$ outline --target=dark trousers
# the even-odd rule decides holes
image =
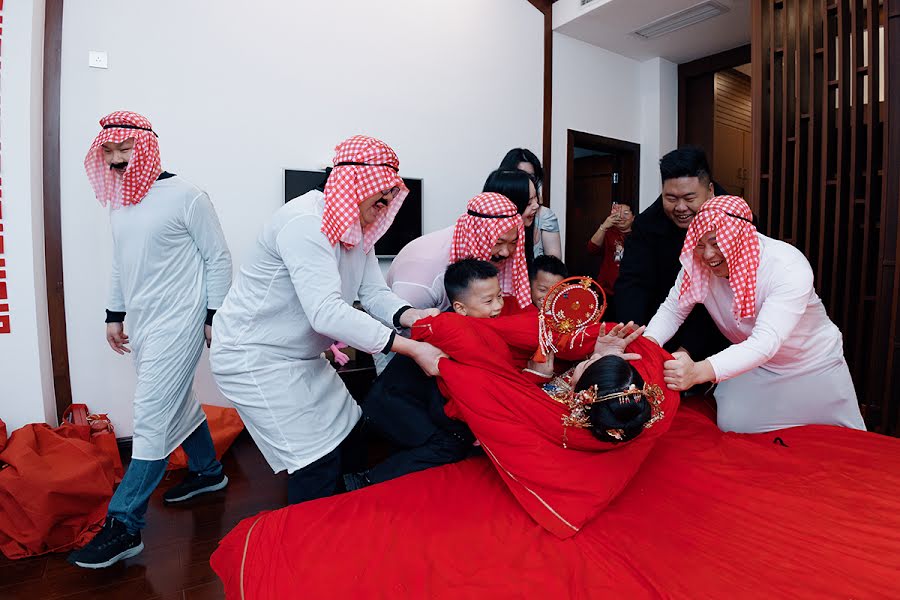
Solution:
[[[345,491],[342,475],[349,472],[358,472],[365,468],[365,443],[363,437],[361,420],[339,446],[327,454],[306,466],[288,475],[288,504],[296,504],[310,500],[330,496]]]
[[[370,483],[378,483],[432,467],[460,461],[472,454],[475,449],[472,445],[475,437],[456,434],[442,430],[436,430],[422,445],[401,450],[393,454],[385,460],[367,471],[366,476]]]
[[[462,460],[472,453],[475,438],[465,423],[448,417],[444,412],[445,400],[441,394],[435,379],[426,376],[413,360],[404,356],[395,356],[375,382],[362,404],[366,430],[391,442],[399,450],[384,461],[364,473],[369,482],[378,483],[421,470]]]

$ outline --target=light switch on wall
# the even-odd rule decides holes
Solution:
[[[108,69],[108,57],[106,52],[102,51],[89,51],[89,67],[103,69]]]

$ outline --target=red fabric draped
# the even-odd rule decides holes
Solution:
[[[115,478],[113,462],[109,455],[90,441],[90,429],[65,423],[54,430],[45,424],[29,424],[13,432],[0,456],[0,549],[3,554],[12,559],[71,549],[83,545],[93,537],[105,518],[108,501],[112,496]]]
[[[566,429],[567,447],[562,448],[563,430],[561,418],[569,409],[552,399],[538,386],[528,381],[516,367],[509,345],[527,345],[532,330],[536,341],[536,326],[522,328],[527,334],[515,333],[529,320],[536,322],[535,314],[489,320],[467,318],[453,313],[446,313],[420,322],[413,332],[416,338],[433,344],[451,356],[441,361],[439,384],[448,401],[445,410],[449,416],[466,421],[520,504],[542,526],[562,538],[572,536],[593,516],[615,498],[637,471],[658,437],[668,429],[678,405],[679,395],[668,390],[662,405],[664,418],[631,441],[616,445],[598,440],[586,429],[570,427]],[[644,359],[632,363],[647,383],[662,383],[662,365],[668,354],[650,342],[640,339],[629,350],[641,353]],[[591,349],[597,334],[588,340]]]
[[[896,598],[900,551],[900,439],[832,426],[807,426],[766,434],[722,433],[708,416],[686,405],[622,494],[575,536],[562,541],[536,524],[519,506],[488,461],[480,457],[420,472],[355,492],[296,505],[243,520],[224,538],[210,560],[230,599],[343,598],[435,599],[540,598],[585,600],[594,598],[749,599]]]

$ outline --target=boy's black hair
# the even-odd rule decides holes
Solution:
[[[460,299],[466,292],[473,281],[478,281],[497,277],[499,272],[496,266],[488,261],[471,258],[465,258],[449,265],[444,273],[444,286],[448,297],[451,303]]]
[[[551,255],[540,255],[534,259],[529,269],[529,275],[532,280],[536,277],[538,271],[542,271],[551,274],[560,276],[564,278],[568,277],[568,270],[563,261],[556,257]]]

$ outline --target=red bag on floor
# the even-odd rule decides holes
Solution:
[[[115,477],[111,456],[90,441],[90,428],[64,423],[54,430],[45,424],[29,424],[13,432],[0,455],[0,550],[9,560],[80,547],[91,539],[105,518],[108,503],[112,495]]]
[[[106,414],[90,414],[86,404],[73,404],[63,413],[62,420],[71,424],[83,432],[87,432],[90,441],[111,458],[114,468],[115,482],[119,484],[124,474],[124,470],[114,432],[114,428]]]
[[[221,460],[224,454],[244,428],[243,423],[235,409],[211,405],[202,405],[202,409],[206,415],[208,424],[215,449],[217,459]],[[187,455],[180,446],[170,455],[167,470],[187,468]]]

